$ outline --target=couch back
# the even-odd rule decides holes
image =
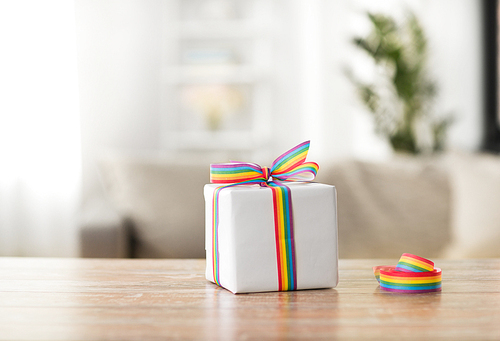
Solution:
[[[337,186],[338,200],[339,253],[342,258],[393,258],[406,252],[429,257],[440,257],[451,240],[451,190],[447,171],[440,159],[423,159],[409,158],[401,156],[387,163],[375,163],[356,161],[345,161],[321,167],[316,180]]]
[[[321,166],[317,180],[338,187],[339,254],[341,258],[394,258],[406,251],[426,257],[439,257],[450,241],[450,218],[451,196],[447,172],[439,161],[409,158],[399,158],[391,163],[371,163],[356,161],[347,161]],[[205,257],[204,244],[204,210],[203,187],[209,180],[209,163],[196,162],[184,163],[166,160],[137,158],[116,158],[102,163],[102,172],[105,185],[111,200],[122,216],[132,221],[134,245],[131,255],[143,258],[201,258]]]

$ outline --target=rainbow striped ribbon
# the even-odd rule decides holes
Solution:
[[[213,199],[212,222],[212,258],[214,282],[220,286],[218,229],[219,221],[219,194],[225,188],[240,185],[258,185],[269,188],[272,192],[278,279],[278,291],[297,290],[293,214],[290,188],[285,185],[282,181],[310,181],[314,179],[319,168],[318,164],[311,162],[305,162],[311,141],[306,141],[284,153],[275,160],[270,169],[253,163],[234,162],[211,165],[210,174],[211,183],[225,184],[214,191]]]
[[[442,278],[441,269],[434,267],[434,263],[429,260],[412,254],[404,253],[396,266],[380,266],[372,267],[377,280],[380,284],[381,289],[388,291],[402,293],[416,293],[437,292],[442,290]]]

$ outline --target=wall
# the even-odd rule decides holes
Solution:
[[[80,179],[81,171],[77,63],[74,1],[52,0],[44,1],[24,0],[20,1],[0,1],[0,200],[0,256],[44,256],[51,257],[76,256],[77,214],[79,210]]]
[[[322,127],[326,148],[330,155],[324,155],[325,158],[351,157],[380,160],[391,156],[391,151],[387,144],[375,135],[369,114],[360,104],[354,93],[352,86],[343,74],[343,67],[348,65],[362,68],[365,61],[361,52],[354,49],[350,41],[352,37],[367,31],[367,21],[364,15],[366,10],[392,14],[401,19],[407,8],[412,9],[419,17],[428,37],[430,57],[429,66],[431,75],[437,81],[439,94],[436,104],[437,111],[445,113],[452,112],[456,119],[449,133],[448,146],[453,149],[474,150],[479,148],[482,136],[482,117],[483,113],[482,96],[482,47],[480,3],[472,0],[450,1],[364,1],[358,0],[348,2],[324,1],[325,9],[322,13],[325,55],[324,60],[324,80],[326,89],[324,119],[324,124],[317,126]]]
[[[481,2],[467,0],[455,1],[451,0],[439,1],[426,0],[419,8],[423,23],[431,34],[430,36],[431,60],[432,70],[437,80],[441,80],[440,85],[441,96],[438,106],[444,111],[453,111],[456,115],[456,122],[450,131],[449,140],[450,147],[468,150],[479,149],[482,138],[483,110],[483,78],[482,74],[483,48],[481,9]]]
[[[312,139],[311,159],[321,162],[349,157],[378,160],[390,157],[391,151],[387,143],[375,135],[369,114],[359,103],[352,86],[342,71],[346,66],[366,68],[366,59],[351,44],[352,37],[367,31],[369,27],[364,14],[366,10],[381,11],[401,17],[406,8],[411,8],[419,15],[428,35],[431,53],[430,70],[438,82],[440,93],[436,108],[444,112],[453,111],[458,119],[449,133],[449,147],[469,150],[478,149],[481,138],[482,106],[482,62],[480,2],[472,0],[369,1],[365,0],[338,1],[318,0],[276,0],[276,18],[280,31],[275,47],[274,114],[269,120],[274,132],[273,151],[277,153],[305,139]],[[95,167],[97,158],[104,150],[145,151],[158,150],[160,145],[160,88],[162,4],[159,0],[92,1],[88,0],[76,0],[78,47],[85,197],[91,197],[99,185]]]
[[[123,150],[130,151],[153,150],[158,148],[160,139],[159,123],[160,117],[160,99],[161,35],[162,8],[160,0],[76,0],[79,79],[82,139],[84,196],[85,200],[99,190],[99,182],[96,167],[99,158],[109,150]]]

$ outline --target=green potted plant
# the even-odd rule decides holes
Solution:
[[[378,71],[376,79],[373,83],[364,82],[350,74],[362,102],[373,115],[375,124],[376,132],[387,139],[395,151],[416,154],[442,151],[444,147],[447,130],[453,120],[450,115],[436,116],[432,110],[437,92],[437,85],[429,76],[427,70],[427,40],[421,25],[414,14],[409,13],[405,22],[400,25],[388,15],[367,13],[372,28],[370,33],[365,37],[357,37],[353,39],[353,43],[362,50],[366,52],[373,61]]]

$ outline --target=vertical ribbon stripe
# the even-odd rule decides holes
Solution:
[[[276,252],[277,256],[278,273],[279,291],[297,290],[297,285],[295,255],[295,250],[292,209],[291,192],[286,185],[270,182],[267,186],[272,190],[273,198],[273,207],[275,227]]]
[[[219,227],[218,221],[219,217],[217,213],[218,212],[219,192],[224,188],[223,186],[215,189],[213,197],[212,214],[212,251],[213,249],[212,255],[213,277],[216,284],[220,286],[219,277],[219,257],[218,238],[215,237],[218,236],[218,225]]]
[[[271,189],[273,201],[273,209],[278,280],[278,287],[279,291],[297,290],[297,282],[292,201],[290,188],[285,185],[280,181],[310,181],[314,179],[320,166],[313,162],[305,162],[309,148],[310,142],[306,141],[291,149],[277,158],[273,163],[271,169],[252,163],[234,162],[211,165],[211,183],[226,184],[216,188],[213,195],[212,224],[212,258],[214,282],[220,286],[219,255],[219,198],[221,190],[228,187],[239,185],[258,185]]]

